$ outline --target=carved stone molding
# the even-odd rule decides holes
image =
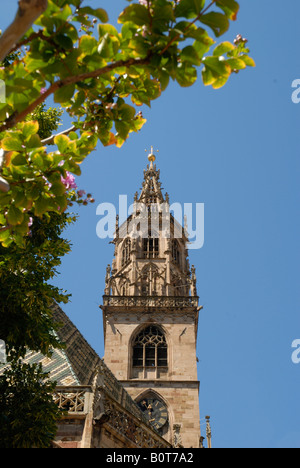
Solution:
[[[107,368],[103,367],[105,375],[98,374],[102,377],[97,379],[96,385],[101,384],[101,386],[92,388],[90,386],[84,387],[64,387],[57,388],[53,396],[55,403],[62,409],[67,411],[68,415],[63,417],[60,423],[63,423],[64,418],[82,419],[87,420],[90,413],[95,429],[104,427],[108,434],[113,434],[117,439],[125,441],[126,445],[138,448],[169,448],[170,444],[165,440],[153,429],[138,407],[123,388],[117,388],[115,392],[112,390],[115,383],[107,371]],[[114,400],[115,396],[119,401]]]
[[[105,424],[105,427],[110,426],[113,431],[126,438],[138,448],[167,448],[171,446],[165,441],[151,429],[142,422],[142,423],[130,415],[125,411],[115,402],[109,399],[106,399],[105,404],[105,412],[108,416],[108,419]]]
[[[112,307],[132,307],[147,308],[151,307],[156,308],[160,307],[167,308],[198,308],[198,297],[160,297],[162,296],[157,297],[127,296],[103,296],[103,306],[105,307],[109,306]]]
[[[58,406],[60,408],[67,411],[72,414],[77,413],[85,413],[85,404],[86,390],[82,389],[71,388],[66,387],[65,389],[61,390],[57,389],[53,396],[54,401]]]

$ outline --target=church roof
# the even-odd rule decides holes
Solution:
[[[49,358],[38,352],[28,351],[23,362],[30,364],[41,363],[43,366],[43,371],[49,374],[50,379],[57,382],[57,386],[66,386],[91,385],[95,370],[101,361],[97,353],[91,347],[75,326],[59,306],[56,303],[52,308],[54,321],[60,325],[57,335],[61,343],[65,345],[64,349],[59,350],[57,349],[53,350],[52,356]],[[2,366],[0,369],[0,376],[2,374],[7,366]]]
[[[61,326],[57,332],[61,342],[65,344],[65,348],[64,351],[65,357],[70,364],[73,372],[77,380],[79,385],[91,385],[95,370],[102,360],[85,339],[76,327],[59,306],[56,303],[53,307],[53,315],[54,321],[59,323]]]

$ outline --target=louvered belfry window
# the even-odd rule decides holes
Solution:
[[[134,342],[133,349],[133,367],[148,368],[153,368],[168,367],[168,352],[166,340],[164,335],[160,329],[155,326],[150,326],[142,331],[137,337]]]
[[[143,257],[147,259],[158,258],[159,256],[159,239],[150,237],[148,238],[144,238],[143,241]]]
[[[122,250],[122,267],[127,264],[127,263],[130,259],[131,245],[131,241],[128,239],[127,238],[124,242]]]

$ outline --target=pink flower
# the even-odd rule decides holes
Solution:
[[[82,197],[87,193],[83,190],[79,190],[78,192],[78,196],[81,197]]]
[[[41,95],[46,93],[47,92],[47,88],[41,88],[40,93]]]
[[[66,178],[61,177],[61,181],[65,186],[67,190],[72,189],[77,189],[77,185],[75,181],[75,177],[70,173],[67,170],[66,174]]]

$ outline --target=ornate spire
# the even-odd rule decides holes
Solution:
[[[155,156],[153,147],[152,145],[151,150],[148,156],[148,159],[150,163],[144,171],[144,180],[142,186],[142,191],[140,197],[138,198],[138,202],[143,203],[147,205],[161,203],[165,201],[161,191],[160,172],[156,167],[154,163],[156,160],[156,156]]]

